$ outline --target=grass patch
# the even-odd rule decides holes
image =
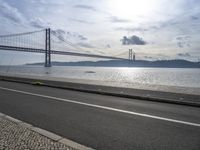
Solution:
[[[32,85],[41,86],[43,86],[45,84],[39,81],[34,81],[36,82],[32,82]]]

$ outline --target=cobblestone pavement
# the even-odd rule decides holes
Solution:
[[[38,133],[31,130],[27,127],[22,126],[5,118],[0,118],[0,150],[75,150],[75,149],[61,143],[57,142],[42,135],[41,135]]]

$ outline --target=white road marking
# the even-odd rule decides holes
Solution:
[[[195,123],[184,121],[173,119],[152,115],[141,113],[134,112],[125,110],[118,109],[110,107],[103,106],[99,105],[92,104],[81,102],[71,100],[60,98],[44,95],[34,93],[23,91],[13,89],[2,87],[0,87],[1,90],[5,90],[15,92],[24,94],[29,95],[40,97],[51,99],[62,101],[63,101],[76,104],[92,107],[108,110],[117,112],[129,114],[134,115],[150,118],[156,119],[158,120],[162,120],[170,122],[178,123],[192,126],[200,127],[200,124],[196,123]]]

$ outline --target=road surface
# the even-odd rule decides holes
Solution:
[[[10,82],[0,81],[0,112],[21,120],[31,124],[50,131],[79,143],[92,148],[100,150],[160,150],[164,149],[177,150],[200,150],[200,108],[180,105],[170,104],[140,100],[86,93],[61,89]]]

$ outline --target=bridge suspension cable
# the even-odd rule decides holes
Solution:
[[[62,36],[60,35],[62,34],[57,34],[57,32],[53,30],[51,33],[53,36],[51,37],[55,37],[60,43],[59,48],[51,48],[53,49],[57,49],[65,51],[67,50],[67,52],[71,51],[72,52],[77,52],[82,53],[87,55],[91,55],[95,56],[93,55],[99,56],[97,55],[101,56],[98,58],[101,58],[105,56],[106,59],[108,59],[107,57],[113,58],[116,56],[112,55],[108,56],[104,54],[104,56],[99,50],[95,50],[94,47],[91,52],[91,49],[85,49],[80,46],[78,46],[78,45],[71,42]],[[55,42],[54,38],[53,40],[52,38],[53,42]],[[52,47],[54,47],[54,44],[52,44]],[[95,52],[97,53],[94,53]]]
[[[31,34],[41,32],[46,30],[44,29],[40,30],[30,32],[18,33],[14,34],[0,35],[0,39],[2,37],[6,37],[19,36]]]
[[[59,35],[54,31],[51,32],[52,36],[52,42],[56,42],[57,41],[53,39],[56,38],[58,40],[57,45],[54,43],[52,45],[52,49],[58,49],[62,50],[66,51],[64,50],[70,51],[70,50],[74,52],[86,52],[88,51],[84,49],[79,46],[78,46],[64,38]],[[60,48],[55,48],[57,46]],[[70,49],[69,47],[70,45]]]
[[[34,32],[29,32],[14,34],[4,35],[0,35],[0,50],[6,50],[15,51],[28,52],[41,53],[45,53],[45,66],[51,66],[51,54],[64,55],[68,55],[84,57],[102,58],[105,59],[124,59],[119,57],[111,56],[101,55],[93,53],[90,52],[92,51],[86,50],[72,43],[62,36],[59,35],[49,29],[42,29],[44,30],[32,31]],[[55,42],[57,47],[58,46],[60,47],[55,48],[53,43],[53,48],[52,46],[52,42]],[[68,47],[70,46],[71,48]]]
[[[31,32],[20,33],[14,34],[3,35],[0,35],[0,45],[7,46],[17,47],[28,48],[37,48],[44,49],[45,47],[44,40],[45,42],[45,30],[43,30],[45,29]]]

